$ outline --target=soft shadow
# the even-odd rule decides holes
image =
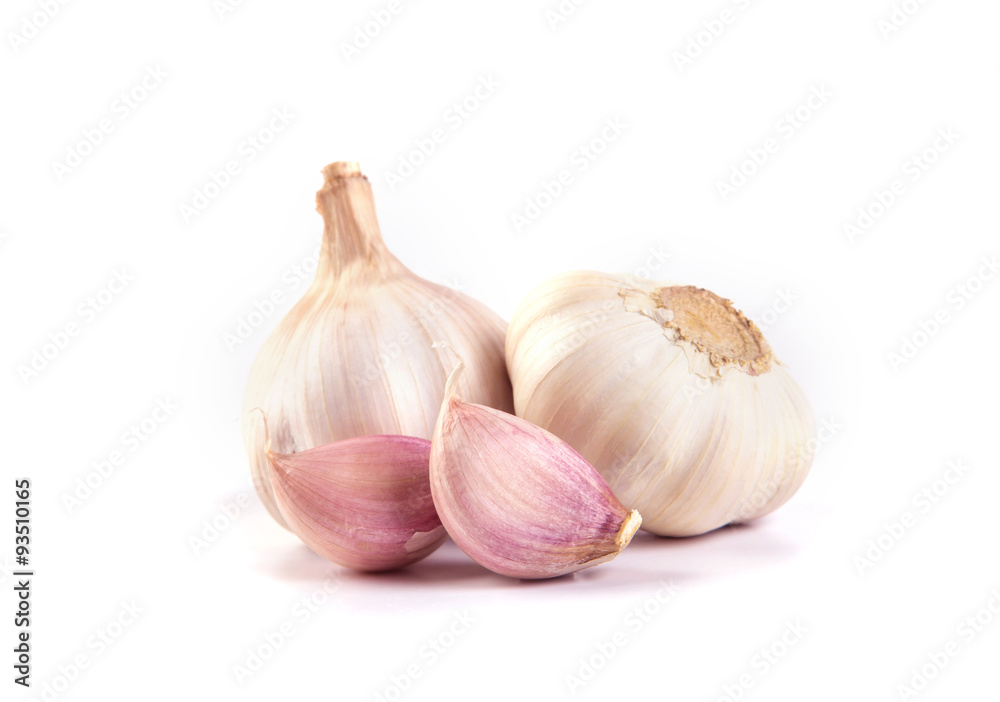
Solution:
[[[680,538],[662,537],[640,531],[625,550],[611,562],[556,578],[537,580],[514,579],[496,574],[474,562],[449,539],[435,552],[423,560],[404,569],[382,572],[356,571],[333,564],[302,545],[271,550],[256,565],[258,571],[276,580],[304,585],[319,584],[334,576],[346,586],[358,586],[359,591],[386,589],[442,591],[442,585],[461,585],[463,590],[516,591],[528,590],[540,595],[546,588],[555,588],[561,595],[588,595],[592,592],[635,591],[659,583],[682,583],[728,576],[787,561],[795,557],[801,548],[794,540],[764,519],[753,524],[726,526],[703,535]]]
[[[374,584],[391,586],[400,585],[410,588],[423,585],[432,586],[445,582],[467,584],[473,581],[489,582],[495,579],[509,582],[508,578],[503,578],[482,567],[470,559],[448,539],[436,552],[421,561],[400,570],[372,572],[358,571],[337,565],[318,555],[302,544],[271,554],[257,563],[256,570],[277,580],[306,584],[323,581],[335,576],[346,583]]]
[[[439,549],[423,560],[400,570],[371,573],[356,571],[347,571],[344,577],[361,582],[375,582],[392,586],[398,584],[411,588],[415,586],[434,586],[443,582],[486,585],[495,578],[500,577],[471,560],[449,538]]]
[[[685,571],[694,576],[709,577],[722,576],[792,560],[801,550],[795,539],[777,529],[766,518],[751,524],[729,525],[698,536],[684,537],[663,537],[643,532],[638,533],[623,554],[643,555],[643,565],[648,567],[657,563],[683,565]]]
[[[299,583],[318,583],[347,570],[319,556],[303,545],[299,545],[271,554],[257,563],[256,570],[276,580]]]

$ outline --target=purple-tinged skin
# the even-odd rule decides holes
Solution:
[[[378,571],[402,568],[427,556],[442,544],[446,535],[434,508],[428,477],[430,442],[416,437],[379,435],[352,438],[292,454],[268,453],[270,478],[279,510],[292,531],[312,550],[335,563],[359,570]]]
[[[430,455],[431,489],[437,511],[447,531],[463,551],[486,568],[509,577],[531,579],[555,577],[610,560],[625,547],[638,527],[639,515],[623,506],[597,471],[581,455],[556,436],[516,416],[477,404],[465,403],[449,392],[435,428]]]

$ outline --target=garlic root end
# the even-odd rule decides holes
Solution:
[[[615,539],[615,543],[619,550],[623,550],[630,542],[641,525],[642,520],[641,516],[637,510],[633,509],[625,519]]]

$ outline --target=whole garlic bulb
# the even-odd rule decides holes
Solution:
[[[809,403],[784,366],[778,362],[757,327],[726,300],[706,290],[595,272],[571,272],[550,280],[531,292],[514,313],[505,346],[517,415],[554,433],[575,448],[602,474],[620,500],[642,512],[644,530],[667,536],[693,536],[727,524],[750,521],[769,513],[787,501],[801,485],[813,460],[806,443],[816,431]]]
[[[505,323],[491,310],[463,293],[424,280],[407,269],[384,245],[377,220],[371,186],[355,162],[336,162],[324,168],[325,184],[317,194],[317,209],[324,219],[323,242],[315,278],[307,291],[265,341],[250,372],[243,403],[243,437],[256,489],[272,516],[284,525],[268,479],[267,436],[273,453],[291,454],[344,439],[368,435],[406,435],[430,440],[443,398],[445,382],[459,353],[465,359],[469,371],[462,381],[462,393],[475,402],[512,412],[512,397],[503,354]]]

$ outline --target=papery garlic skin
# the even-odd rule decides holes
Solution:
[[[447,535],[434,509],[428,478],[430,444],[428,440],[404,436],[365,436],[345,440],[293,454],[268,453],[271,484],[277,506],[286,524],[313,551],[333,562],[355,569],[371,571],[391,570],[407,566],[427,556],[442,544]]]
[[[555,277],[532,291],[516,310],[508,332],[506,351],[518,415],[562,437],[596,467],[622,501],[642,511],[644,529],[659,535],[694,536],[727,524],[751,521],[772,512],[788,500],[803,483],[813,460],[807,443],[816,430],[809,402],[784,366],[778,362],[758,329],[726,300],[699,288],[658,283],[629,276],[580,271]]]
[[[443,396],[443,388],[457,352],[468,361],[469,370],[462,383],[463,394],[485,405],[514,411],[503,353],[506,324],[491,310],[461,292],[428,282],[414,274],[390,253],[383,242],[376,217],[371,187],[356,163],[338,162],[324,168],[325,184],[317,194],[317,208],[325,222],[323,242],[314,282],[264,343],[251,370],[244,397],[243,437],[257,491],[274,518],[283,523],[267,480],[266,440],[278,453],[293,453],[352,437],[387,433],[430,439]]]
[[[465,553],[488,569],[510,577],[528,579],[556,577],[611,560],[627,545],[642,521],[638,513],[625,508],[598,472],[567,444],[546,431],[508,413],[462,401],[454,390],[455,380],[461,373],[461,363],[452,376],[432,441],[430,463],[431,489],[436,509],[450,536]]]

